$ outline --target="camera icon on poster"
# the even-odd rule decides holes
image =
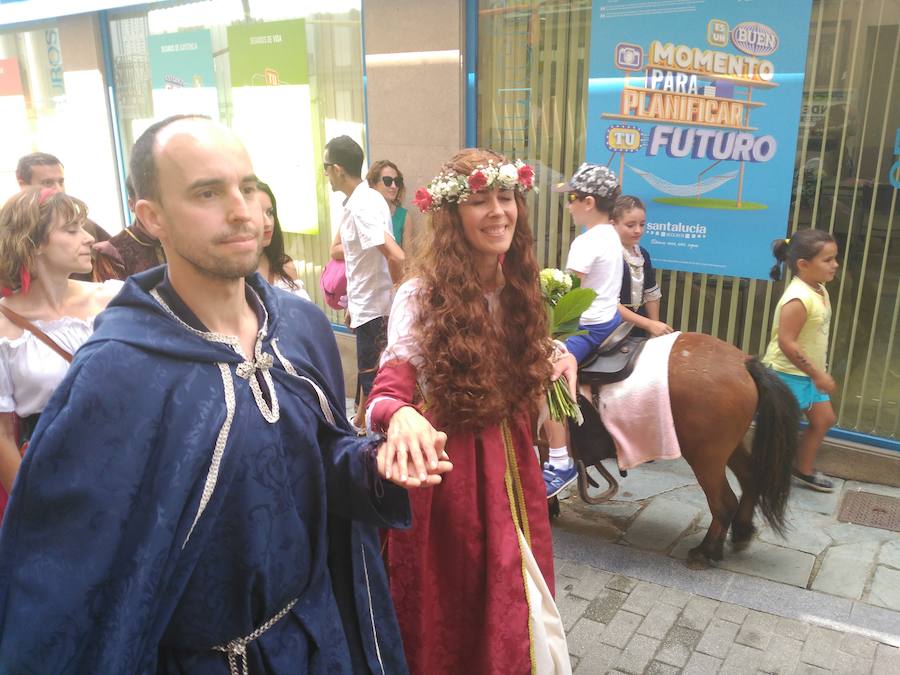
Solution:
[[[643,67],[644,54],[641,46],[629,43],[618,43],[615,48],[615,63],[617,68],[622,70],[635,71],[639,70]]]

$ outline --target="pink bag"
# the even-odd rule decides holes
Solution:
[[[320,279],[320,285],[327,305],[335,309],[347,309],[347,283],[345,261],[332,259],[326,264]]]

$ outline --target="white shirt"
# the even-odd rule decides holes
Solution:
[[[293,288],[281,275],[276,274],[272,283],[272,287],[281,289],[308,301],[312,301],[305,288],[303,281],[299,277],[299,271],[296,266],[296,261],[293,260],[288,263],[294,268],[295,276]]]
[[[69,363],[27,330],[16,338],[0,338],[0,413],[14,412],[21,417],[40,413],[68,370]],[[63,317],[55,320],[33,320],[33,324],[45,333],[65,350],[72,354],[87,341],[93,331],[94,316],[84,320],[74,317]],[[113,293],[122,287],[123,281],[109,280],[103,284]]]
[[[389,236],[393,240],[391,216],[388,204],[381,194],[362,181],[344,203],[344,211],[340,226],[340,235],[343,247],[347,279],[348,310],[351,317],[351,327],[355,328],[377,318],[390,315],[392,283],[386,258],[377,247],[384,244]]]
[[[617,313],[623,273],[623,248],[618,234],[612,224],[599,224],[592,227],[571,242],[566,268],[585,275],[581,285],[596,291],[597,296],[592,304],[582,315],[580,323],[586,325],[605,323],[613,319]]]

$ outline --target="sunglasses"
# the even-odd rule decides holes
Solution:
[[[582,199],[577,193],[573,192],[569,192],[568,194],[567,192],[567,199],[569,203],[573,203]]]
[[[382,176],[381,180],[384,185],[389,188],[395,185],[399,188],[403,188],[403,178],[401,177]]]
[[[337,165],[335,163],[325,162],[323,162],[323,170],[326,171],[329,167]]]

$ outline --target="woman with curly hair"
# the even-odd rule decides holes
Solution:
[[[19,448],[24,447],[47,401],[67,371],[71,356],[91,335],[95,318],[123,285],[121,281],[113,280],[98,284],[70,279],[71,274],[91,272],[91,250],[93,238],[85,229],[88,208],[80,200],[49,188],[34,187],[26,189],[10,198],[0,211],[0,285],[3,297],[0,301],[0,482],[6,491],[10,491],[21,461]]]
[[[532,445],[532,412],[550,379],[565,373],[574,384],[575,360],[569,354],[556,354],[547,334],[547,322],[523,193],[532,187],[532,168],[488,150],[467,149],[454,156],[428,188],[416,192],[415,204],[432,214],[429,237],[416,259],[409,278],[396,293],[389,321],[388,342],[370,399],[368,415],[371,428],[388,433],[388,450],[383,461],[400,467],[415,466],[420,478],[435,470],[442,447],[454,465],[436,489],[411,492],[413,528],[387,534],[386,559],[411,673],[570,673],[565,637],[553,599],[552,545],[543,479]]]

